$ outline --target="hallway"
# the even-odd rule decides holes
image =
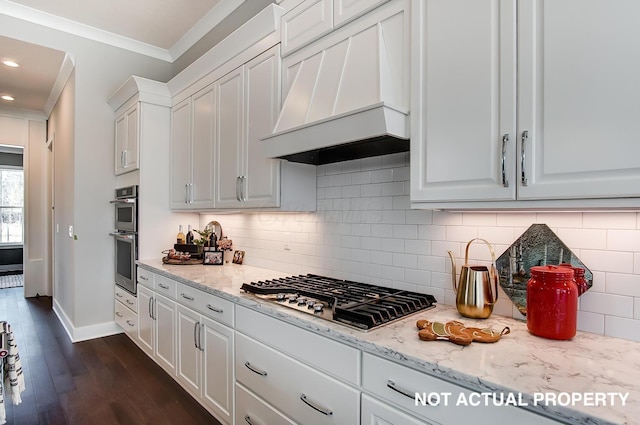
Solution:
[[[168,375],[123,334],[72,344],[52,309],[50,297],[23,298],[23,287],[8,289],[0,289],[0,320],[5,320],[12,326],[25,374],[26,390],[22,395],[23,403],[15,407],[6,397],[7,425],[73,424],[122,425],[219,424]]]

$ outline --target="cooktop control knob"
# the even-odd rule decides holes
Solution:
[[[286,297],[285,294],[284,294],[281,293],[276,295],[276,300],[279,301],[284,301]]]
[[[292,294],[288,296],[289,302],[290,303],[295,303],[297,301],[298,297],[298,295],[296,294]]]
[[[314,313],[318,313],[316,314],[322,313],[324,306],[324,304],[322,303],[315,303],[313,307],[314,311]]]
[[[298,306],[303,306],[308,303],[307,302],[306,299],[302,298],[299,298],[297,302],[298,304]]]

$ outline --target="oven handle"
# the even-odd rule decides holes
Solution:
[[[134,198],[122,198],[124,199],[119,199],[111,200],[110,203],[113,204],[134,204],[136,203],[136,199]]]
[[[117,238],[123,239],[132,240],[134,239],[136,234],[134,233],[124,233],[112,232],[108,234]]]

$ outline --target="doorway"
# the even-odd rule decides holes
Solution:
[[[24,183],[24,151],[23,147],[0,145],[0,289],[24,286],[23,272],[24,268],[23,258],[24,246],[24,200],[25,196]]]

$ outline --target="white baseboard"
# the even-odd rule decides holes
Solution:
[[[83,327],[75,327],[58,303],[54,298],[53,303],[53,310],[62,324],[70,339],[73,343],[98,338],[123,333],[122,329],[115,321],[102,323]]]

